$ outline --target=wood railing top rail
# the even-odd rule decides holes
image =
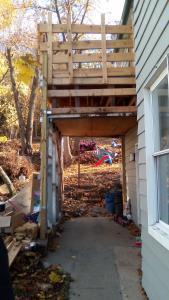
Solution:
[[[97,25],[79,24],[74,24],[72,23],[71,27],[71,31],[72,33],[85,34],[83,33],[90,34],[101,34],[101,25]],[[105,25],[105,33],[108,34],[131,34],[133,33],[132,26],[128,25]],[[52,24],[52,32],[55,33],[67,33],[67,24]],[[40,24],[39,23],[38,28],[39,33],[48,33],[48,24]]]

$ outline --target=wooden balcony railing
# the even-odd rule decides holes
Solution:
[[[101,25],[71,24],[71,19],[69,15],[67,24],[52,24],[51,14],[47,24],[39,24],[39,47],[41,58],[45,51],[48,55],[48,84],[53,85],[135,85],[135,76],[133,42],[132,35],[133,33],[132,26],[128,25],[106,25],[104,14],[101,18]],[[66,40],[63,42],[63,34]]]

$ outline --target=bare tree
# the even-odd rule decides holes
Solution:
[[[38,85],[38,68],[35,68],[35,74],[32,81],[31,93],[30,94],[29,100],[28,115],[26,123],[23,116],[23,115],[21,99],[17,86],[16,82],[14,65],[13,65],[11,48],[7,48],[6,55],[7,60],[10,74],[11,85],[17,114],[19,127],[19,131],[21,140],[22,150],[24,154],[30,155],[32,152],[32,137],[33,125],[33,121],[35,106],[36,92]]]

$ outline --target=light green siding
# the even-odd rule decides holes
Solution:
[[[134,159],[134,161],[130,161],[130,154],[136,153],[135,152],[135,146],[137,143],[137,127],[135,127],[128,132],[125,137],[125,152],[126,170],[127,190],[127,196],[131,201],[132,214],[132,218],[136,224],[138,222],[137,215],[137,196],[136,177],[136,163]]]
[[[138,117],[137,115],[138,123],[138,137],[139,159],[139,193],[141,212],[142,234],[143,245],[142,252],[142,265],[143,277],[142,282],[146,292],[150,300],[169,300],[169,252],[148,234],[147,215],[147,201],[146,192],[147,188],[146,177],[145,134],[144,113],[144,88],[147,82],[149,81],[164,58],[169,51],[169,1],[165,0],[135,0],[133,8],[134,12],[134,30],[136,59],[136,75],[137,95]]]

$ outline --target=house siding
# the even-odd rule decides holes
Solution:
[[[152,237],[148,233],[147,197],[146,171],[145,138],[144,107],[144,87],[154,74],[156,69],[160,64],[169,50],[169,23],[168,19],[169,13],[169,2],[166,0],[143,0],[145,1],[134,0],[133,11],[134,9],[134,33],[136,57],[136,78],[137,100],[138,116],[137,114],[138,124],[138,138],[139,160],[139,195],[141,212],[142,234],[142,240],[143,244],[142,251],[142,269],[143,273],[142,284],[150,300],[169,300],[169,285],[168,281],[169,269],[169,252],[159,243]]]
[[[125,137],[125,158],[126,166],[125,164],[126,169],[126,173],[127,193],[127,198],[131,200],[132,218],[136,224],[137,222],[138,224],[137,211],[137,196],[136,177],[136,165],[135,161],[130,161],[130,155],[131,153],[135,153],[135,146],[137,143],[137,127],[135,127],[128,132]]]

